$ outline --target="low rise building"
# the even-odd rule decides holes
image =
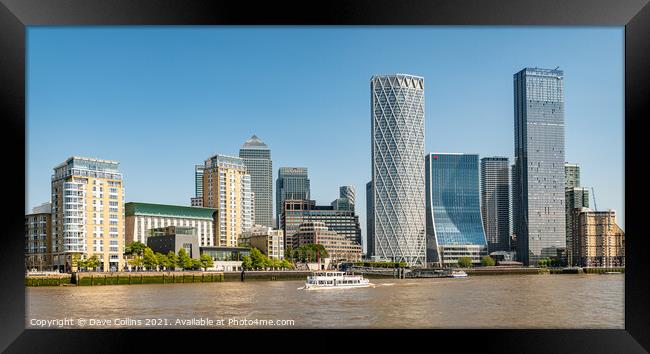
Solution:
[[[171,251],[177,255],[181,248],[185,249],[189,257],[198,259],[200,257],[199,242],[196,228],[179,226],[166,226],[168,227],[157,228],[150,230],[150,234],[146,240],[147,247],[151,248],[154,253],[168,254]]]
[[[605,268],[614,267],[625,267],[625,236],[623,231],[616,222],[616,215],[614,210],[601,211],[597,211],[587,208],[574,209],[572,220],[573,220],[572,240],[573,256],[573,264],[577,266],[588,267],[601,267]]]
[[[284,259],[284,235],[283,230],[277,230],[267,226],[256,225],[252,228],[243,232],[239,239],[240,246],[255,248],[259,249],[259,250],[270,258],[277,259]]]
[[[250,248],[244,247],[200,247],[200,254],[202,255],[207,254],[212,258],[214,263],[212,268],[208,268],[208,270],[212,270],[228,272],[229,271],[242,271],[242,257],[246,256],[250,257]]]
[[[355,242],[348,240],[345,236],[341,235],[334,231],[328,229],[324,222],[318,221],[312,221],[301,224],[297,232],[293,237],[293,243],[297,248],[305,244],[319,244],[323,246],[328,253],[330,258],[337,261],[349,261],[353,262],[360,261],[362,253],[361,245]]]

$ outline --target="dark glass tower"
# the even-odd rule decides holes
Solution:
[[[276,211],[278,223],[278,227],[281,227],[280,218],[285,200],[310,200],[310,181],[308,178],[308,169],[303,167],[281,167],[278,172],[278,177],[276,181]]]
[[[488,252],[501,251],[510,251],[510,227],[509,214],[510,194],[509,190],[510,186],[510,179],[508,157],[487,157],[481,159],[481,210],[484,228],[488,246]]]
[[[470,257],[473,263],[481,263],[481,257],[487,255],[487,245],[481,215],[479,196],[479,178],[478,155],[468,154],[432,153],[425,157],[427,237],[427,263],[434,265],[451,266],[457,265],[458,259],[464,256]]]
[[[525,265],[536,265],[540,258],[557,256],[559,248],[566,248],[565,210],[564,117],[563,71],[554,69],[525,68],[514,75],[515,176],[515,195],[513,201],[515,212],[514,227],[518,245],[517,256]]]
[[[270,148],[255,135],[254,135],[244,143],[240,149],[238,157],[242,158],[247,168],[247,172],[251,177],[251,188],[255,198],[254,206],[255,214],[254,224],[266,226],[272,226],[273,210],[272,176],[273,178],[271,155]]]

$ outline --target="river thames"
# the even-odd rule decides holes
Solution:
[[[305,283],[300,281],[262,281],[182,284],[121,285],[69,287],[30,287],[26,289],[26,328],[352,328],[601,328],[624,329],[624,275],[571,274],[549,275],[518,275],[474,276],[464,279],[370,279],[375,288],[309,291],[297,290]]]

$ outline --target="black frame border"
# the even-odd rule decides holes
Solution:
[[[179,344],[186,348],[201,344],[221,348],[225,345],[234,345],[246,352],[251,344],[278,351],[309,350],[330,351],[326,345],[303,346],[295,343],[297,338],[305,342],[323,342],[324,336],[345,344],[368,348],[389,342],[436,347],[447,342],[462,350],[473,349],[500,353],[618,352],[633,353],[650,351],[650,278],[644,268],[644,252],[649,249],[647,238],[642,237],[642,202],[650,200],[649,188],[645,187],[642,151],[648,137],[642,119],[647,117],[650,98],[650,8],[647,0],[431,0],[365,0],[351,1],[339,0],[266,2],[258,4],[231,1],[117,0],[0,0],[0,107],[6,166],[11,166],[3,177],[11,195],[6,201],[9,228],[5,233],[0,268],[3,284],[0,288],[0,349],[9,353],[30,352],[102,352],[154,350],[168,350]],[[26,26],[42,26],[46,25],[364,25],[502,25],[579,26],[625,26],[625,195],[627,267],[625,277],[625,330],[532,330],[520,329],[498,330],[274,330],[94,330],[25,330],[25,292],[23,268],[25,176],[14,172],[15,166],[26,168],[25,93]]]

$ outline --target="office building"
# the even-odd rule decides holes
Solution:
[[[213,208],[217,210],[214,233],[214,245],[221,247],[236,247],[238,243],[237,239],[242,232],[253,226],[254,208],[252,201],[251,180],[244,162],[241,158],[217,154],[211,157],[205,161],[203,179],[203,207]]]
[[[300,167],[281,167],[278,172],[278,178],[276,182],[276,215],[278,215],[278,227],[280,227],[280,216],[283,212],[284,201],[289,199],[296,200],[308,200],[310,197],[310,181],[308,178],[308,169]]]
[[[480,177],[481,189],[481,212],[489,253],[499,251],[510,251],[510,214],[509,210],[510,198],[510,178],[508,157],[486,157],[481,159],[481,173]]]
[[[355,242],[348,240],[343,236],[329,229],[324,222],[316,221],[310,221],[301,224],[295,236],[295,249],[305,244],[318,244],[323,245],[328,254],[328,257],[336,261],[346,261],[355,262],[361,260],[361,245]]]
[[[584,267],[602,267],[606,268],[615,267],[625,267],[625,235],[623,231],[616,223],[616,215],[614,210],[600,211],[595,211],[588,208],[582,208],[578,209],[573,209],[574,216],[573,217],[573,265]]]
[[[147,239],[152,229],[157,229],[170,226],[187,227],[195,228],[200,246],[215,246],[214,226],[217,210],[213,208],[194,207],[148,203],[132,202],[127,202],[125,206],[126,232],[126,245],[136,241],[147,244]]]
[[[297,246],[297,242],[294,236],[298,231],[301,224],[308,222],[323,222],[331,231],[335,232],[351,242],[361,245],[361,231],[358,217],[354,211],[343,209],[335,209],[330,206],[317,206],[313,200],[285,200],[284,212],[280,217],[282,227],[285,237],[285,247],[292,247],[294,250]]]
[[[588,188],[580,187],[580,168],[578,164],[569,163],[565,163],[565,207],[566,229],[566,259],[569,266],[572,266],[574,258],[572,254],[573,250],[572,246],[573,242],[572,237],[572,226],[573,210],[577,208],[589,208],[589,193]]]
[[[354,187],[350,186],[341,186],[339,190],[339,197],[333,201],[331,203],[332,208],[338,210],[347,210],[354,211],[355,207],[355,192]]]
[[[149,235],[146,240],[147,247],[151,248],[154,253],[161,253],[166,255],[170,252],[177,254],[182,249],[184,248],[190,258],[200,259],[199,244],[199,238],[197,234],[197,229],[193,227],[179,226],[167,226],[152,229],[149,231]]]
[[[366,242],[365,249],[366,255],[370,255],[370,250],[373,249],[374,251],[374,242],[373,244],[374,236],[374,221],[373,204],[374,194],[372,186],[372,181],[369,181],[366,185]]]
[[[273,177],[271,156],[271,152],[268,146],[255,135],[254,135],[244,143],[239,151],[239,157],[242,158],[247,168],[247,172],[251,177],[251,189],[255,196],[254,208],[255,212],[255,217],[253,221],[255,225],[272,226],[273,210],[273,185],[272,181]]]
[[[534,68],[525,68],[514,75],[515,166],[515,189],[517,194],[514,199],[515,217],[514,226],[518,244],[517,257],[526,265],[537,265],[537,261],[541,258],[557,256],[558,250],[566,246],[564,142],[564,110],[563,71]]]
[[[203,183],[204,165],[195,165],[195,198],[202,198],[203,196]]]
[[[565,188],[571,188],[580,186],[580,168],[578,164],[568,163],[568,162],[564,164],[565,172]]]
[[[510,167],[510,181],[509,210],[509,221],[510,247],[509,251],[514,252],[514,259],[518,259],[516,255],[516,252],[518,248],[517,245],[516,235],[514,231],[514,221],[516,220],[515,213],[514,201],[515,195],[520,195],[514,191],[516,186],[515,181],[515,166],[513,163]]]
[[[283,230],[277,230],[267,226],[259,225],[255,225],[254,227],[243,232],[239,240],[239,245],[242,247],[256,248],[269,257],[275,259],[284,259],[284,235]]]
[[[426,264],[424,161],[424,78],[415,76],[398,74],[383,76],[373,76],[370,83],[371,95],[371,145],[373,225],[372,240],[368,242],[372,247],[368,249],[368,255],[384,259],[399,262],[405,262],[412,266]]]
[[[71,157],[54,168],[51,185],[52,227],[52,260],[54,269],[65,271],[75,271],[72,261],[74,255],[84,258],[96,256],[100,263],[99,269],[106,271],[123,269],[124,237],[124,191],[122,175],[118,169],[119,162],[83,157]]]
[[[478,155],[472,154],[448,153],[432,153],[427,155],[425,160],[426,178],[427,236],[427,261],[430,265],[439,266],[457,266],[459,257],[470,257],[473,263],[479,264],[483,256],[487,255],[487,243],[483,227],[480,206]]]
[[[52,246],[51,219],[51,203],[45,203],[33,209],[30,214],[25,215],[25,266],[27,270],[35,270],[42,271],[51,269],[52,263],[51,254],[50,250]]]
[[[573,213],[575,209],[589,208],[589,192],[588,188],[580,187],[572,187],[570,188],[566,188],[565,192],[566,220],[566,259],[569,266],[573,266],[573,260],[574,258],[572,254],[573,250]]]

